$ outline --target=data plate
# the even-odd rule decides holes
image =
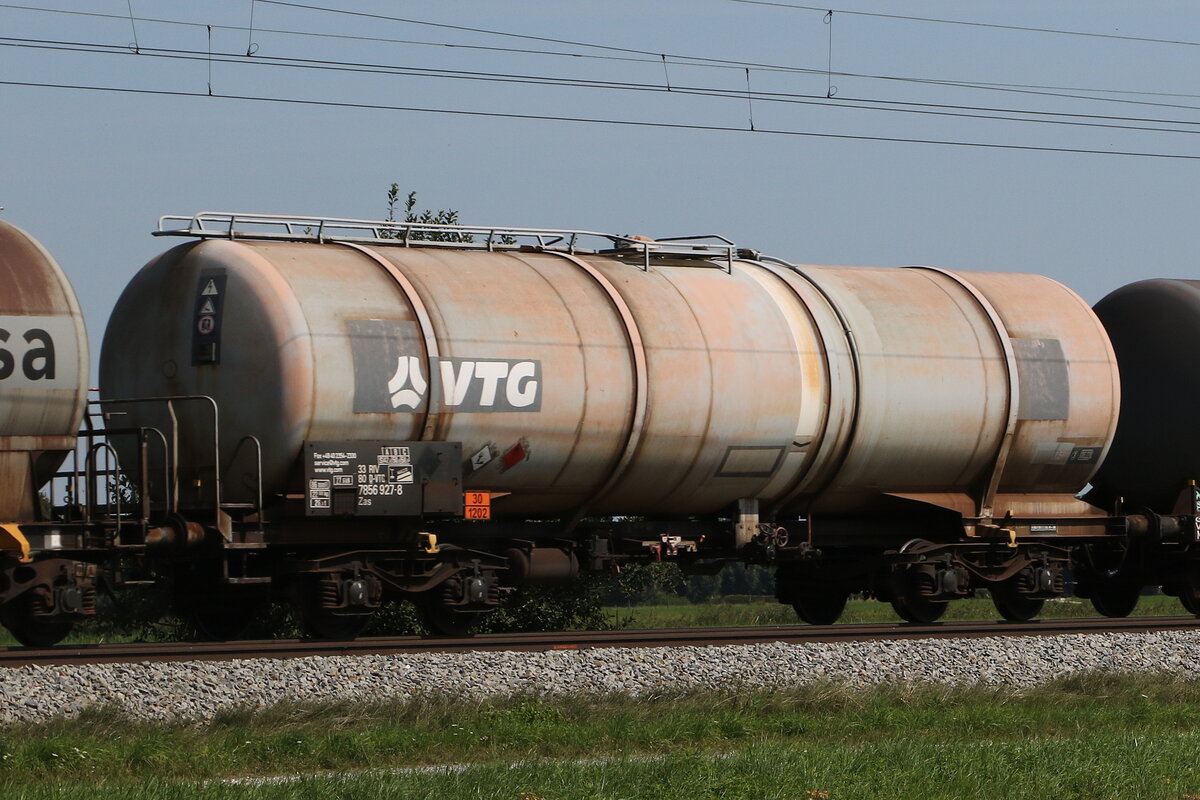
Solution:
[[[449,509],[441,498],[445,485],[459,486],[461,481],[461,446],[455,443],[361,441],[305,442],[305,507],[307,516],[420,516],[426,513],[461,513],[461,504]]]

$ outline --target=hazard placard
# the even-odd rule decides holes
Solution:
[[[491,516],[491,495],[487,492],[464,492],[464,515],[466,519],[477,520],[489,520]]]

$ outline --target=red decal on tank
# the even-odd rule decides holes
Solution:
[[[502,467],[505,470],[510,469],[527,458],[528,452],[523,441],[517,443],[507,450],[501,457]]]

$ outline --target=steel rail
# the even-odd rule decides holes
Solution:
[[[1200,630],[1200,620],[1193,616],[1051,619],[1019,623],[995,621],[958,621],[921,625],[902,623],[734,627],[502,634],[486,634],[464,637],[395,637],[361,638],[353,641],[267,640],[202,643],[149,643],[61,645],[46,649],[16,647],[0,648],[0,667],[243,659],[265,658],[282,659],[318,656],[340,656],[440,652],[579,650],[612,647],[660,647],[732,645],[779,642],[796,643],[938,638],[964,638],[1146,632],[1176,630]]]

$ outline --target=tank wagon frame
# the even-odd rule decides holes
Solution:
[[[123,297],[106,336],[101,398],[92,400],[73,463],[56,475],[63,492],[21,525],[0,525],[0,620],[30,644],[51,644],[94,608],[95,589],[169,580],[180,611],[213,638],[234,637],[257,605],[271,598],[295,602],[310,635],[353,637],[386,599],[412,599],[436,632],[463,632],[514,586],[556,582],[638,561],[671,561],[687,572],[711,572],[734,560],[775,568],[778,598],[810,623],[835,622],[852,592],[887,600],[909,622],[935,621],[952,601],[988,589],[1002,617],[1028,620],[1071,583],[1105,615],[1128,615],[1144,585],[1161,585],[1200,615],[1200,491],[1185,480],[1171,508],[1128,508],[1107,496],[1103,508],[1075,499],[1113,438],[1117,393],[1113,353],[1089,309],[1064,287],[1036,276],[797,266],[707,235],[656,240],[583,231],[438,225],[269,215],[207,213],[160,219],[158,235],[196,239],[143,269],[156,294]],[[281,349],[297,338],[333,339],[355,371],[361,354],[319,325],[333,315],[363,342],[381,339],[379,319],[330,312],[320,295],[344,290],[368,305],[387,290],[413,313],[409,350],[386,352],[396,371],[380,384],[396,407],[383,409],[343,395],[359,392],[357,372],[335,372],[342,383],[307,401],[302,431],[282,447],[271,411],[298,405],[290,377],[257,418],[253,363],[238,366],[239,383],[212,379],[251,335]],[[454,331],[456,268],[468,283],[493,268],[543,300],[533,311],[490,306],[518,340],[544,316],[600,308],[568,345],[584,353],[578,392],[567,400],[529,388],[569,362],[525,359],[491,330],[473,385],[461,344],[477,331]],[[110,343],[133,335],[119,320],[171,320],[171,308],[184,317],[181,333],[161,332],[182,357],[147,356],[153,379]],[[260,291],[264,279],[282,308],[292,292],[307,304],[286,321],[285,337],[235,317],[234,292]],[[690,364],[663,366],[700,342],[710,404],[698,428],[683,417]],[[577,451],[599,466],[564,490],[547,475],[568,475]],[[613,419],[585,415],[606,402],[594,385],[617,373]],[[184,289],[173,307],[149,308],[150,302],[182,270]],[[527,408],[553,416],[563,406],[569,415],[526,435]],[[317,412],[338,401],[355,422]],[[889,395],[901,368],[921,375]],[[617,346],[589,356],[588,336]],[[944,409],[918,407],[949,388]],[[758,302],[757,313],[740,318],[739,300]],[[259,302],[272,326],[285,312]],[[687,475],[668,475],[673,460],[685,463]],[[489,387],[500,414],[483,408]],[[726,323],[696,313],[720,308]],[[679,332],[690,314],[698,336]],[[130,386],[161,390],[117,395]]]

